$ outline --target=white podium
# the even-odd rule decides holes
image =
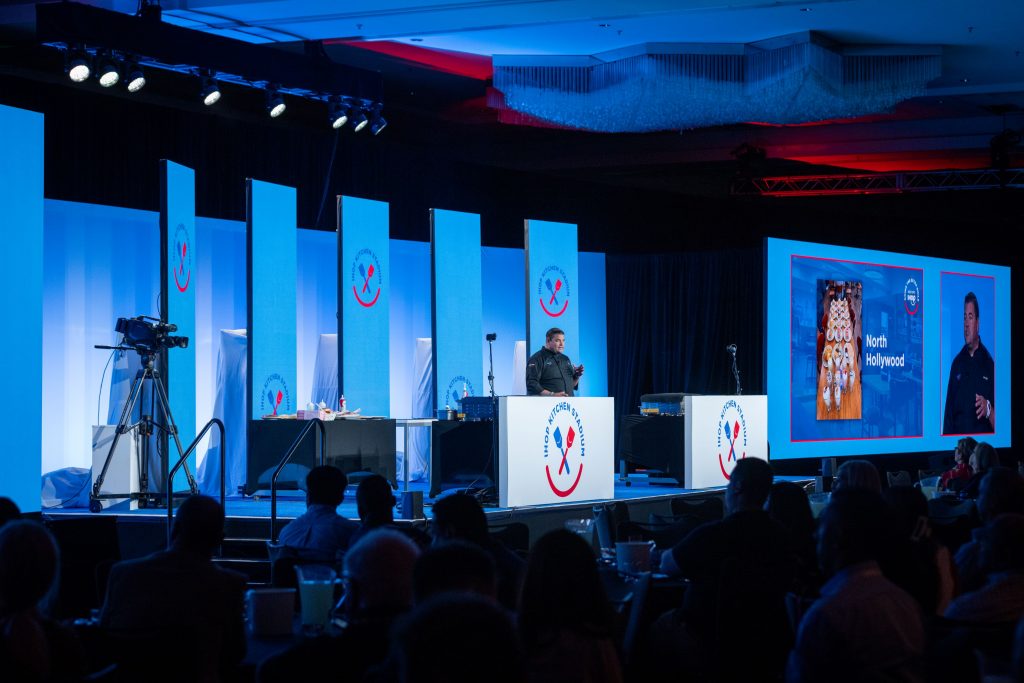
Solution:
[[[612,499],[614,494],[614,398],[584,398],[504,396],[499,398],[499,505],[506,507]]]
[[[739,459],[752,457],[768,460],[767,424],[767,396],[685,396],[685,488],[698,489],[727,485],[732,470]]]

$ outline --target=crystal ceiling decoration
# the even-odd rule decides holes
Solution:
[[[811,32],[748,44],[648,44],[588,57],[526,56],[495,56],[494,61],[494,92],[488,103],[495,108],[525,115],[549,124],[599,132],[641,132],[697,128],[751,121],[779,124],[796,124],[885,112],[900,102],[924,94],[927,83],[941,75],[941,48],[934,46],[843,46]]]

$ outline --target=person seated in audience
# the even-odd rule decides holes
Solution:
[[[958,442],[954,452],[954,467],[941,475],[938,487],[942,490],[958,491],[971,479],[972,473],[969,461],[973,452],[977,445],[977,441],[972,437],[963,437]]]
[[[396,500],[389,482],[383,476],[375,474],[362,479],[356,490],[356,499],[359,521],[359,527],[350,539],[350,545],[354,545],[361,538],[374,529],[387,528],[396,530],[406,535],[423,549],[430,543],[430,536],[418,528],[410,526],[397,526],[394,522],[394,509]]]
[[[969,465],[971,472],[971,476],[960,490],[960,499],[974,499],[979,496],[981,481],[989,470],[1001,465],[997,450],[987,442],[978,442],[969,458]]]
[[[414,598],[417,605],[436,595],[445,592],[469,592],[497,601],[497,573],[495,563],[491,556],[480,547],[465,541],[452,540],[445,543],[432,546],[424,551],[417,562],[413,576]]]
[[[15,502],[11,499],[7,497],[0,497],[0,527],[1,527],[8,522],[20,519],[21,517],[21,511]]]
[[[130,658],[123,664],[129,669],[157,666],[168,660],[167,653],[181,647],[181,654],[173,659],[178,680],[206,680],[226,676],[244,655],[246,650],[243,616],[243,606],[246,577],[239,573],[217,567],[211,560],[223,540],[224,510],[218,502],[206,496],[191,496],[182,502],[175,516],[169,548],[139,559],[119,562],[111,568],[105,599],[100,615],[100,626],[121,642],[117,656]]]
[[[46,607],[56,592],[59,573],[59,552],[54,538],[46,528],[33,521],[15,519],[4,524],[0,531],[0,679],[21,682],[78,680],[85,671],[85,652],[73,633],[45,615]]]
[[[528,562],[520,598],[518,628],[525,655],[530,680],[535,682],[572,680],[615,683],[622,681],[622,674],[613,639],[613,614],[600,578],[593,550],[580,536],[565,530],[555,530],[544,535],[533,547]]]
[[[878,470],[870,461],[856,459],[843,462],[837,470],[832,485],[832,491],[853,490],[865,490],[880,494],[882,489],[881,479]]]
[[[821,582],[815,547],[815,534],[816,524],[807,494],[802,487],[792,482],[777,482],[772,485],[765,507],[771,517],[782,525],[790,532],[796,565],[795,579],[792,591],[798,595],[805,596],[816,595]]]
[[[396,626],[389,661],[399,683],[480,683],[526,683],[527,678],[518,637],[509,614],[494,602],[482,597],[466,593],[446,593],[434,597],[417,607]]]
[[[978,536],[980,544],[980,563],[987,577],[985,585],[974,591],[963,594],[952,601],[945,613],[946,618],[981,623],[996,624],[1018,621],[1024,614],[1024,514],[1003,514],[997,516],[982,528]]]
[[[661,558],[661,570],[666,574],[680,576],[690,580],[679,616],[686,628],[677,636],[693,651],[694,663],[704,674],[724,680],[748,680],[781,674],[791,639],[784,599],[794,580],[796,562],[789,531],[768,515],[764,508],[773,480],[772,468],[765,460],[747,457],[737,462],[725,491],[726,518],[699,526]],[[745,656],[732,658],[735,634],[755,632],[764,636],[744,641]]]
[[[354,544],[345,555],[343,574],[345,593],[342,605],[344,628],[339,635],[325,635],[299,643],[286,651],[263,661],[257,673],[257,680],[263,683],[278,681],[359,681],[368,670],[384,661],[387,655],[389,632],[398,618],[410,609],[413,603],[412,576],[421,550],[402,533],[388,529],[376,529]]]
[[[343,502],[348,481],[346,475],[339,469],[333,466],[325,465],[312,468],[306,478],[306,512],[290,522],[281,532],[279,543],[294,552],[301,561],[336,564],[343,556],[350,544],[351,538],[358,528],[359,524],[337,513],[336,509]]]
[[[876,492],[849,490],[836,492],[819,518],[818,560],[827,579],[821,590],[821,596],[802,619],[786,671],[786,679],[792,683],[886,681],[916,682],[924,680],[922,657],[925,649],[925,631],[921,611],[915,600],[883,575],[879,561],[885,550],[884,545],[889,519],[884,502]]]
[[[949,604],[955,589],[953,560],[947,548],[933,539],[928,516],[928,502],[921,490],[910,486],[894,486],[884,490],[882,495],[891,512],[892,549],[882,567],[887,577],[914,597],[926,615],[941,614]]]
[[[1001,514],[1024,514],[1024,479],[1016,472],[1009,468],[998,466],[990,469],[983,477],[980,483],[977,503],[978,515],[982,524],[986,524]],[[980,552],[981,546],[980,535],[981,529],[974,529],[971,540],[961,546],[954,557],[958,573],[960,592],[974,591],[985,583],[985,572],[981,562]]]
[[[456,493],[443,498],[435,503],[432,510],[433,518],[431,530],[435,543],[442,543],[454,539],[465,540],[482,548],[491,556],[496,565],[498,577],[498,594],[499,602],[508,609],[515,609],[517,602],[525,563],[514,553],[498,541],[492,539],[489,535],[486,517],[478,501],[468,494]]]

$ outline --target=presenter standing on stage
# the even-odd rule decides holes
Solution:
[[[564,353],[565,337],[563,330],[551,327],[546,333],[545,346],[528,359],[526,369],[526,385],[528,395],[572,397],[584,371],[584,365],[574,366]]]

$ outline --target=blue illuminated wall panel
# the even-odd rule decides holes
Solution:
[[[350,406],[361,408],[364,415],[390,415],[390,379],[389,319],[391,302],[389,224],[388,203],[350,197],[340,197],[338,210],[339,232],[339,261],[338,298],[342,303],[339,349],[340,387]]]
[[[482,367],[483,362],[481,342],[483,338],[480,222],[479,215],[459,212],[431,209],[433,289],[433,347],[436,408],[457,408],[464,393],[473,396],[484,395]]]
[[[249,329],[247,391],[249,402],[247,413],[250,419],[259,419],[263,416],[293,413],[297,410],[297,321],[296,304],[297,258],[296,196],[295,189],[249,179],[247,220],[248,234],[247,246],[249,282],[248,287],[248,309]]]
[[[578,396],[603,397],[608,395],[607,322],[607,315],[605,279],[605,255],[601,253],[592,253],[580,252],[579,257],[579,281],[580,285],[579,306],[579,333],[578,352],[572,359],[574,363],[585,365],[585,371],[578,388]]]
[[[177,425],[182,449],[187,448],[197,432],[196,397],[196,290],[198,284],[198,273],[196,253],[195,206],[195,175],[193,170],[163,159],[161,163],[162,188],[160,224],[163,247],[163,279],[164,283],[162,312],[166,321],[178,326],[174,336],[183,336],[189,339],[188,348],[168,348],[165,380],[171,411]],[[174,488],[179,491],[187,487],[184,470],[179,470],[175,477]],[[169,467],[176,462],[178,454],[172,438],[168,444]],[[196,455],[189,457],[188,467],[195,473]]]
[[[43,215],[44,116],[39,113],[0,106],[0,206],[4,206],[3,229],[3,285],[0,289],[0,352],[4,359],[4,390],[7,406],[12,416],[4,430],[4,448],[0,456],[0,495],[9,497],[24,511],[39,511],[41,506],[40,491],[42,419],[43,414],[42,387]]]
[[[545,331],[556,326],[564,331],[566,340],[564,352],[577,365],[581,362],[579,357],[580,283],[578,275],[577,225],[534,220],[528,220],[525,225],[526,241],[526,269],[528,353],[533,354],[545,344]]]

